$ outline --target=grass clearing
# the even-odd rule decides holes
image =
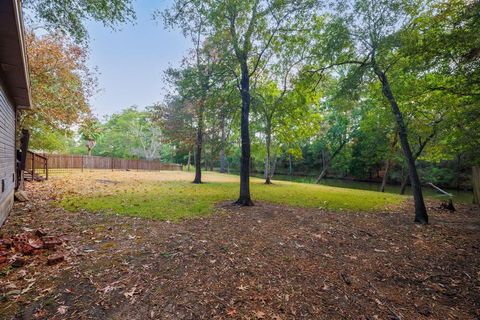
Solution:
[[[93,212],[102,211],[134,216],[153,218],[164,220],[177,220],[188,217],[200,216],[211,213],[216,203],[224,201],[234,201],[238,195],[239,189],[239,181],[237,176],[208,172],[203,173],[205,183],[200,185],[192,184],[193,172],[97,172],[76,172],[52,178],[53,182],[59,189],[64,191],[63,197],[60,203],[65,209],[72,210],[82,208]],[[261,179],[251,178],[251,192],[254,200],[300,207],[322,208],[335,211],[379,211],[400,203],[406,198],[402,196],[377,192],[282,181],[276,181],[271,185],[265,185]]]

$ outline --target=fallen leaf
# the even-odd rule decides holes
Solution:
[[[63,306],[58,307],[57,311],[59,314],[64,315],[67,311],[68,307],[66,306],[61,305]]]
[[[39,249],[43,247],[43,241],[39,239],[29,238],[28,240],[28,244],[32,247],[36,249]]]
[[[237,312],[236,309],[230,309],[227,313],[227,315],[232,317],[236,315]]]
[[[129,292],[125,292],[124,295],[125,297],[129,298],[133,297],[133,296],[136,292],[136,287],[133,287]]]

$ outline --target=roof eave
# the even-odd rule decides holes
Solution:
[[[0,3],[0,20],[2,20],[2,28],[0,31],[0,76],[7,95],[12,104],[18,109],[27,109],[31,107],[31,92],[27,56],[24,38],[24,31],[20,1],[16,0],[2,0]]]

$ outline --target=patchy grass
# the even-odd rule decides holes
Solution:
[[[214,206],[218,202],[235,200],[239,191],[239,184],[237,176],[208,172],[204,173],[204,184],[198,185],[192,184],[193,174],[189,172],[100,172],[73,173],[54,178],[54,183],[59,189],[64,191],[60,204],[66,209],[75,210],[82,208],[92,212],[101,211],[111,212],[125,215],[155,218],[165,220],[177,220],[187,217],[199,216],[211,213]],[[274,181],[274,185],[265,185],[261,179],[251,178],[251,192],[254,200],[300,207],[321,208],[336,211],[375,211],[386,210],[390,206],[397,205],[407,198],[401,196],[368,191],[282,181]]]

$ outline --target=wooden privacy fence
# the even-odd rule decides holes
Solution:
[[[472,184],[474,195],[474,203],[476,204],[480,204],[480,167],[478,166],[476,166],[472,168]]]
[[[48,154],[40,154],[47,159],[48,166],[48,170],[52,172],[58,171],[81,170],[91,170],[95,169],[104,170],[125,170],[138,171],[142,170],[147,171],[157,171],[162,170],[175,171],[179,171],[183,170],[182,165],[169,163],[163,163],[158,160],[125,159],[120,158],[96,156],[72,155]],[[30,162],[35,164],[37,162]],[[35,168],[39,170],[42,168]]]

